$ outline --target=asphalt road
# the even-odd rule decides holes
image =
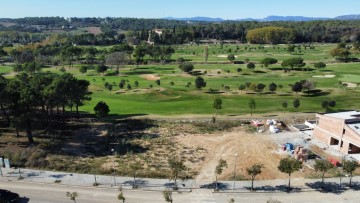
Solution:
[[[284,203],[310,203],[315,202],[338,203],[359,203],[359,192],[350,190],[341,194],[323,193],[316,191],[293,193],[248,193],[212,193],[211,190],[199,190],[183,193],[174,193],[173,195],[174,203],[178,202],[197,203],[203,202],[210,203],[228,203],[231,198],[234,198],[235,202],[245,202],[264,203],[271,198],[278,200]],[[21,197],[25,197],[19,202],[24,203],[64,203],[69,202],[69,203],[73,202],[65,196],[66,192],[78,192],[79,196],[76,200],[77,203],[113,203],[120,202],[117,198],[119,191],[115,188],[112,189],[108,188],[84,187],[68,186],[52,184],[29,183],[23,182],[12,181],[10,182],[0,182],[0,188],[6,189],[20,194]],[[159,190],[154,192],[135,190],[125,190],[124,195],[126,199],[126,203],[154,203],[165,202],[162,194]]]

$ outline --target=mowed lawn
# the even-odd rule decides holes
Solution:
[[[352,83],[356,84],[360,83],[360,63],[337,63],[330,55],[330,50],[337,45],[331,44],[318,45],[313,49],[302,50],[301,54],[291,55],[285,50],[287,45],[268,45],[259,50],[259,45],[224,45],[222,50],[218,44],[209,47],[209,64],[195,64],[195,70],[200,71],[207,84],[205,88],[199,90],[195,88],[195,77],[180,71],[177,64],[156,64],[142,65],[137,68],[133,66],[128,66],[120,70],[119,76],[105,76],[115,70],[109,70],[104,75],[98,74],[91,68],[85,75],[79,72],[80,64],[70,68],[66,67],[66,72],[74,74],[78,78],[91,81],[92,100],[87,103],[79,110],[93,113],[93,108],[99,100],[106,102],[109,106],[112,114],[139,114],[172,115],[202,114],[207,115],[214,114],[213,102],[216,97],[220,97],[223,101],[222,109],[217,113],[227,115],[242,115],[251,113],[248,105],[249,99],[254,99],[256,103],[255,113],[296,112],[323,112],[321,105],[322,101],[329,100],[335,100],[337,104],[334,110],[355,109],[360,109],[360,87],[353,88],[341,86],[342,82]],[[180,56],[187,60],[198,63],[204,61],[204,45],[194,45],[190,46],[177,46],[172,59],[176,60]],[[316,87],[324,92],[318,96],[309,96],[303,93],[292,93],[290,85],[301,80],[310,80],[316,83]],[[285,74],[280,64],[284,58],[303,57],[310,71],[291,71]],[[256,68],[252,70],[247,69],[246,65],[229,64],[225,56],[229,50],[241,60],[248,58],[256,63]],[[239,86],[248,82],[257,84],[262,83],[267,86],[262,93],[256,93],[248,89],[240,91]],[[273,57],[279,60],[278,64],[272,65],[267,68],[260,66],[259,61],[266,57]],[[327,67],[319,70],[314,69],[312,64],[318,61],[327,62]],[[273,82],[284,87],[272,93],[268,89],[268,85]],[[300,99],[300,107],[296,110],[291,103],[295,98]],[[43,72],[52,72],[61,73],[59,68],[43,68]],[[113,85],[113,91],[108,91],[105,87],[105,83]],[[0,67],[0,72],[9,73],[9,67]],[[123,89],[119,89],[119,83],[123,79],[126,83]],[[282,108],[282,102],[288,102],[288,108]],[[157,85],[155,80],[159,79],[161,84]],[[249,47],[258,48],[249,51]],[[129,83],[132,89],[126,89]],[[140,84],[135,87],[135,80]],[[221,62],[216,64],[210,62]],[[242,71],[238,72],[239,67]],[[106,49],[111,47],[102,47]],[[227,85],[229,89],[225,89]]]

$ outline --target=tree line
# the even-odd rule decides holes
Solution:
[[[163,29],[164,35],[158,36],[152,35],[157,43],[168,44],[178,44],[205,39],[230,40],[237,40],[244,43],[252,41],[247,36],[251,30],[259,28],[267,28],[276,27],[293,30],[292,38],[294,43],[305,43],[310,42],[329,43],[350,42],[359,40],[360,21],[345,21],[335,20],[321,21],[299,22],[268,22],[246,21],[245,22],[227,21],[218,23],[210,22],[198,22],[188,23],[183,21],[160,19],[117,18],[72,18],[68,19],[56,17],[50,18],[42,18],[0,19],[0,22],[6,22],[15,23],[15,25],[6,27],[0,25],[0,31],[19,31],[33,33],[38,33],[42,30],[33,27],[35,26],[42,25],[46,27],[45,29],[59,29],[63,26],[84,27],[93,26],[100,27],[103,32],[101,36],[95,38],[116,38],[124,36],[116,32],[122,30],[129,33],[129,37],[133,40],[146,40],[153,29]],[[279,40],[269,40],[269,42],[274,43]],[[256,43],[263,43],[262,40]],[[88,37],[93,38],[90,34]],[[111,43],[115,43],[114,39]],[[273,39],[279,39],[278,37]]]
[[[90,84],[88,81],[75,78],[73,75],[66,73],[61,75],[45,73],[47,74],[34,74],[30,75],[26,73],[21,73],[10,79],[0,75],[0,107],[7,126],[13,126],[16,130],[18,136],[20,130],[25,130],[29,143],[34,143],[33,136],[33,126],[35,125],[49,126],[57,121],[65,125],[66,117],[73,116],[79,117],[79,107],[84,105],[85,102],[91,100],[91,93],[88,88]],[[67,116],[66,108],[70,108],[70,114]],[[74,108],[76,112],[74,116],[73,112]]]

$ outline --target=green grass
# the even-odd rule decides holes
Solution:
[[[335,44],[315,45],[315,49],[302,50],[302,56],[307,64],[306,67],[312,68],[312,62],[323,61],[328,64],[326,68],[320,70],[312,69],[312,71],[292,71],[288,73],[284,73],[280,64],[282,60],[292,56],[285,50],[286,45],[266,45],[265,49],[245,50],[245,47],[260,47],[256,45],[238,45],[239,50],[235,53],[240,61],[248,58],[252,61],[258,62],[265,57],[273,57],[279,60],[279,63],[271,66],[267,69],[258,64],[254,71],[247,69],[245,64],[237,65],[228,63],[226,58],[218,57],[218,55],[226,55],[229,48],[233,53],[237,49],[237,45],[224,45],[221,50],[220,45],[209,47],[209,62],[221,62],[217,64],[195,64],[195,69],[208,73],[203,75],[208,85],[202,90],[197,90],[194,86],[195,77],[181,72],[177,64],[169,64],[163,65],[159,64],[141,65],[137,70],[135,66],[129,66],[121,70],[119,76],[108,76],[98,75],[95,71],[90,69],[86,74],[81,74],[78,69],[79,65],[69,68],[65,66],[67,72],[74,74],[76,77],[90,81],[93,100],[79,109],[88,112],[93,112],[93,107],[100,101],[104,101],[109,105],[112,114],[148,114],[167,115],[190,114],[214,114],[213,101],[216,97],[221,97],[223,101],[223,109],[219,110],[219,114],[234,115],[250,114],[248,103],[250,99],[254,99],[256,103],[255,113],[296,112],[314,112],[325,111],[320,107],[323,100],[337,100],[337,105],[334,110],[349,109],[360,109],[360,93],[359,88],[345,88],[339,85],[339,82],[360,83],[360,63],[337,63],[329,54],[331,49],[335,47]],[[326,93],[322,96],[310,97],[301,93],[293,94],[289,85],[304,79],[315,81],[317,89],[321,89]],[[204,60],[203,52],[204,46],[184,46],[175,46],[176,52],[172,59],[183,57],[187,60],[199,63]],[[275,93],[270,95],[267,86],[263,93],[254,93],[250,89],[240,93],[238,86],[246,82],[261,83],[268,85],[273,82],[284,87]],[[120,89],[117,85],[123,79],[132,86],[132,90]],[[161,85],[159,86],[152,80],[145,79],[146,74],[150,74],[160,77]],[[301,105],[299,109],[294,109],[291,102],[296,98],[300,98]],[[210,89],[225,92],[224,86],[230,86],[230,92],[218,94],[210,93]],[[43,71],[61,73],[59,68],[44,68]],[[113,84],[113,89],[111,93],[104,87],[105,82]],[[280,106],[283,101],[288,101],[289,106],[286,110]],[[335,78],[322,78],[312,76],[324,76],[326,75],[335,75]],[[0,71],[8,72],[12,69],[9,67],[0,69]],[[135,87],[134,82],[139,81],[139,87]],[[238,73],[236,68],[242,68],[242,72]],[[186,87],[188,82],[192,83],[191,87]],[[111,46],[101,47],[108,50]],[[114,72],[110,69],[107,73]],[[171,81],[175,85],[170,85]]]
[[[0,74],[7,74],[12,72],[13,68],[10,66],[0,66]]]

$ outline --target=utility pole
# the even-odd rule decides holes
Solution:
[[[234,169],[234,178],[233,187],[233,191],[235,188],[236,174],[236,166],[237,158],[238,154],[235,154],[234,156],[235,160]]]
[[[116,186],[116,181],[115,166],[115,160],[114,159],[116,158],[113,158],[113,172],[114,182],[114,186]],[[111,149],[111,152],[112,150],[114,157],[116,153],[114,149]]]

